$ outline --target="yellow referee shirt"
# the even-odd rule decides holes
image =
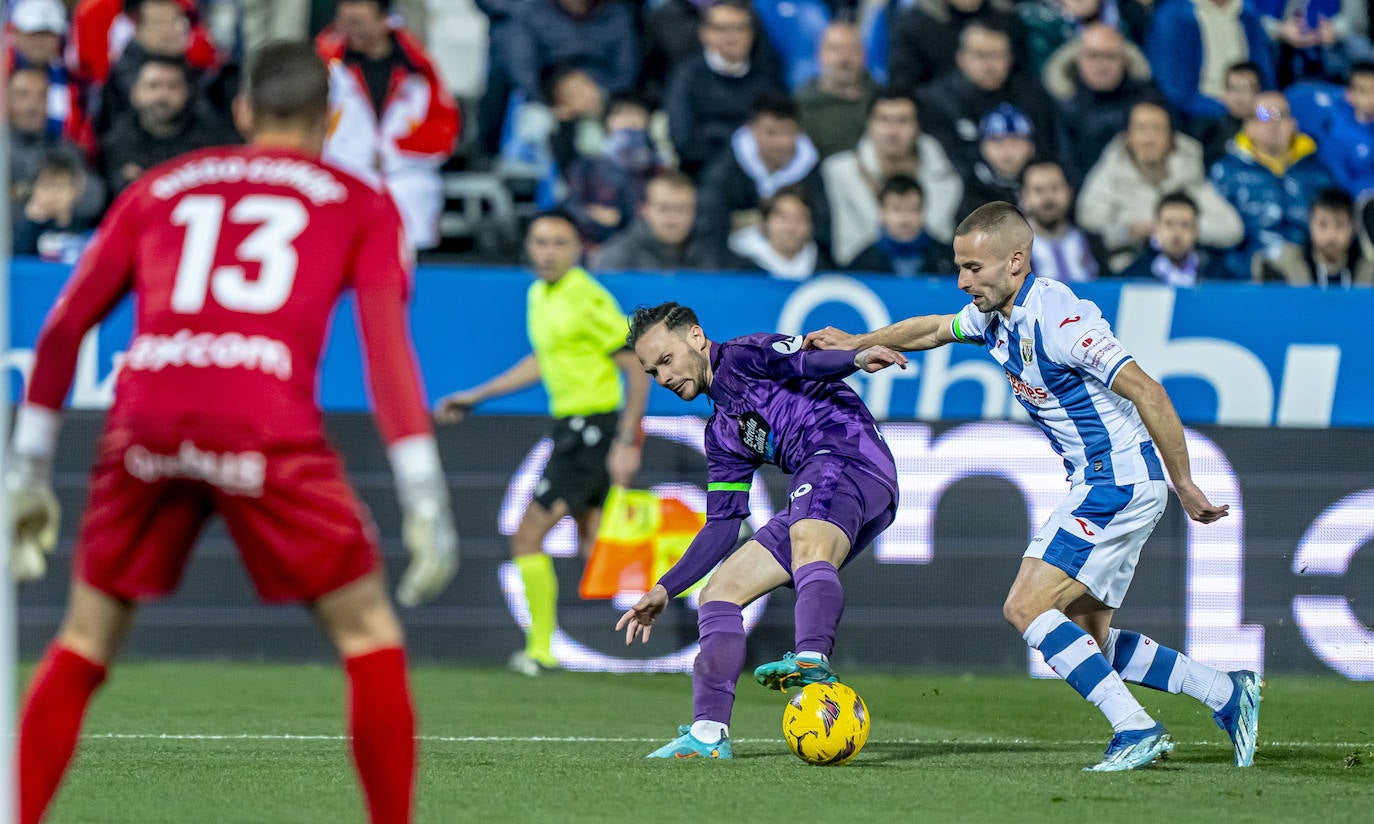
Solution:
[[[614,412],[620,408],[623,397],[622,376],[610,355],[625,346],[628,323],[614,297],[582,268],[575,267],[553,284],[537,278],[527,293],[527,326],[528,336],[540,368],[542,382],[549,397],[551,414],[560,417]]]

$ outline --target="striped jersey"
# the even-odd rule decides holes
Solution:
[[[1161,462],[1133,403],[1109,389],[1120,369],[1133,359],[1117,339],[1095,303],[1077,297],[1067,285],[1031,273],[1016,296],[1009,320],[997,312],[983,313],[969,303],[951,322],[953,336],[960,342],[983,345],[994,360],[1003,366],[1014,394],[1063,459],[1070,482],[1078,484],[1125,486],[1150,480],[1165,480]]]

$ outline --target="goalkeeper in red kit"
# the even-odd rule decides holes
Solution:
[[[411,820],[416,756],[414,715],[399,621],[386,595],[375,528],[345,479],[340,461],[326,442],[314,386],[331,311],[344,290],[354,290],[378,424],[391,461],[403,514],[403,539],[412,559],[396,593],[401,604],[415,604],[441,591],[457,568],[457,543],[447,491],[414,360],[406,315],[411,280],[408,246],[389,196],[318,160],[328,128],[327,71],[308,44],[278,43],[263,47],[249,75],[248,92],[235,103],[235,120],[251,144],[197,151],[148,171],[116,201],[44,324],[4,476],[16,527],[10,568],[20,581],[42,576],[59,521],[50,476],[61,406],[71,384],[80,341],[128,292],[136,295],[135,326],[92,472],[89,501],[76,540],[73,581],[64,622],[33,677],[23,706],[18,740],[21,822],[40,822],[75,751],[84,712],[133,620],[138,603],[173,592],[199,531],[213,512],[222,516],[263,601],[307,603],[342,657],[348,684],[348,720],[357,772],[373,823]]]

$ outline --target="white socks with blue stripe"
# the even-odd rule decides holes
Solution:
[[[1234,690],[1233,683],[1227,674],[1197,662],[1177,651],[1160,645],[1152,639],[1134,631],[1113,629],[1109,631],[1108,642],[1104,654],[1124,681],[1175,694],[1182,692],[1202,702],[1216,712],[1228,703]]]
[[[1029,626],[1023,636],[1029,646],[1040,651],[1051,668],[1083,697],[1099,708],[1117,732],[1150,728],[1155,724],[1126,686],[1121,676],[1106,659],[1092,638],[1059,610],[1051,609],[1038,616]]]

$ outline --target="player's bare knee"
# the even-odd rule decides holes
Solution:
[[[1006,598],[1003,607],[1003,615],[1005,620],[1019,632],[1023,633],[1040,613],[1027,600],[1014,592]]]
[[[136,609],[134,603],[119,600],[78,581],[73,585],[67,610],[58,634],[58,643],[90,660],[105,663],[112,661],[132,622]]]
[[[403,645],[404,639],[403,629],[388,598],[380,575],[367,576],[322,597],[313,604],[314,611],[329,638],[345,658],[381,649]]]
[[[737,598],[731,596],[729,585],[721,582],[717,576],[712,576],[701,591],[699,599],[699,610],[701,605],[714,601],[720,601],[738,603]]]

